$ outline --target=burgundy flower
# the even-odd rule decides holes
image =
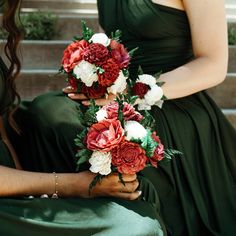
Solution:
[[[64,69],[67,73],[72,71],[77,64],[83,59],[83,55],[84,51],[89,45],[89,44],[87,41],[83,40],[79,41],[76,41],[70,44],[64,51],[63,57],[62,60],[62,64]]]
[[[146,84],[139,82],[135,83],[135,84],[132,89],[132,94],[137,96],[142,99],[143,99],[147,92],[149,91],[150,87]]]
[[[111,52],[111,54],[113,58],[117,63],[119,65],[120,69],[123,69],[128,67],[130,61],[130,57],[127,51],[124,47],[124,45],[114,40],[112,40],[110,44]]]
[[[77,90],[78,88],[78,81],[74,76],[70,75],[69,74],[68,83],[71,87],[73,90]]]
[[[106,62],[109,58],[109,52],[107,48],[103,45],[98,43],[92,43],[85,49],[84,54],[84,60],[90,62],[88,63],[94,64],[98,66]]]
[[[117,167],[118,172],[124,174],[134,174],[140,171],[144,168],[146,164],[147,158],[145,154],[145,150],[141,148],[139,144],[127,141],[123,141],[125,142],[120,143],[120,145],[112,150],[111,149],[112,157],[112,164]]]
[[[83,83],[81,86],[81,92],[89,98],[94,99],[99,98],[105,95],[107,91],[107,88],[105,87],[103,87],[96,83],[94,84],[90,87],[88,87]]]
[[[120,70],[118,66],[113,59],[108,59],[101,67],[104,71],[103,73],[99,73],[98,76],[98,81],[100,85],[104,87],[108,87],[112,85],[115,82],[119,75]]]
[[[91,150],[97,150],[103,152],[108,152],[112,149],[116,147],[124,138],[124,131],[119,120],[103,120],[99,122],[92,125],[89,130],[87,136],[87,148]]]

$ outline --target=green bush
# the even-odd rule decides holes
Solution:
[[[236,45],[236,28],[235,28],[231,26],[228,28],[228,39],[229,45]]]
[[[56,25],[57,17],[52,15],[51,13],[35,12],[31,12],[33,13],[22,14],[21,17],[21,21],[23,29],[24,39],[29,40],[50,40],[54,38],[57,34],[56,29]],[[0,32],[0,38],[4,39],[7,37],[7,33],[5,32],[1,29]]]

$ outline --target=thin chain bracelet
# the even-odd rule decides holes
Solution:
[[[53,172],[55,183],[54,189],[54,193],[52,194],[51,198],[55,198],[53,199],[58,198],[59,198],[58,193],[58,184],[59,186],[58,181],[58,174],[57,176],[56,172]]]

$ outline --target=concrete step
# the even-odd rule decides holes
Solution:
[[[69,40],[53,40],[49,41],[35,40],[25,40],[21,42],[22,65],[23,69],[54,69],[54,70],[59,68],[64,49],[68,46],[68,44],[72,42],[72,40],[68,41]],[[236,73],[236,46],[229,46],[229,58],[228,73]],[[0,49],[2,49],[5,41],[0,41]]]
[[[48,9],[91,9],[97,9],[96,0],[23,0],[22,3],[22,8],[29,8]]]
[[[210,89],[207,91],[208,93],[214,100],[218,105],[219,107],[224,108],[236,108],[236,73],[229,73],[227,76],[226,80],[222,83],[215,87]]]
[[[235,73],[236,71],[236,45],[232,46],[229,46],[229,56],[228,71],[230,73]]]
[[[65,15],[78,15],[82,16],[87,15],[92,16],[97,15],[97,7],[96,0],[44,0],[23,0],[21,12],[34,12],[40,10],[41,12],[48,11],[52,12],[53,13]]]
[[[235,2],[231,1],[233,2],[230,1],[226,1],[225,7],[226,11],[226,17],[228,21],[236,22],[236,2],[234,1]]]
[[[236,129],[236,109],[224,109],[222,110],[226,117],[228,119],[235,129]]]

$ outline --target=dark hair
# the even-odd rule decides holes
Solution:
[[[15,80],[19,74],[21,67],[21,63],[19,59],[17,54],[17,50],[19,43],[21,39],[21,31],[19,27],[19,23],[20,21],[19,17],[19,13],[21,2],[21,0],[6,0],[1,2],[3,6],[4,3],[3,9],[4,9],[2,25],[5,30],[6,30],[8,34],[7,41],[5,46],[4,51],[10,63],[9,67],[6,74],[6,88],[8,92],[9,96],[11,100],[11,104],[9,104],[9,120],[11,125],[17,130],[17,126],[14,121],[13,116],[14,111],[16,110],[20,102],[20,97],[16,90]],[[15,102],[16,106],[12,106]]]

